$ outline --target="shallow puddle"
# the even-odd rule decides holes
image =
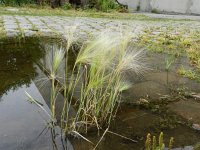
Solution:
[[[25,92],[29,93],[32,96],[49,112],[48,101],[45,101],[45,97],[41,94],[40,89],[38,85],[39,80],[37,79],[41,74],[37,65],[35,62],[39,61],[40,59],[44,57],[44,50],[40,47],[40,43],[27,40],[25,43],[11,43],[9,42],[1,43],[0,50],[0,115],[0,149],[3,150],[48,150],[53,149],[52,142],[52,136],[51,132],[48,128],[48,124],[49,118],[47,114],[46,114],[37,107],[29,102]],[[58,147],[61,146],[61,142],[59,141]]]
[[[51,56],[51,51],[46,50],[60,47],[55,40],[35,40],[31,39],[19,44],[12,41],[1,42],[0,51],[0,150],[47,150],[56,149],[52,142],[52,137],[51,130],[48,130],[48,115],[46,114],[37,107],[29,102],[25,92],[27,92],[41,103],[49,113],[50,99],[50,85],[48,85],[48,79],[44,84],[41,78],[47,78],[45,74],[38,65],[38,63],[41,59],[46,68],[50,67],[46,60]],[[190,146],[192,147],[185,147],[191,149],[200,142],[200,133],[192,129],[183,118],[173,114],[165,112],[161,113],[153,113],[148,110],[124,104],[120,106],[116,119],[112,123],[110,131],[128,137],[139,142],[135,143],[110,133],[107,134],[98,147],[101,150],[129,150],[127,149],[143,150],[147,133],[151,133],[153,135],[157,135],[162,131],[164,132],[165,142],[167,142],[172,135],[175,139],[174,147],[181,147]],[[127,91],[128,102],[141,96],[142,97],[145,92],[158,93],[166,83],[162,79],[163,73],[154,73],[146,79],[144,83],[137,82],[131,90]],[[71,150],[88,150],[93,148],[90,144],[79,138],[71,137],[65,146],[66,147]],[[91,131],[85,136],[92,141],[97,142],[101,138],[97,135],[97,131]],[[63,145],[60,133],[59,127],[55,130],[59,132],[56,138],[58,149],[63,149]],[[72,52],[70,55],[70,62],[73,63],[75,54]],[[58,108],[62,106],[62,102],[57,105]],[[170,77],[171,80],[175,81],[174,76]],[[163,94],[169,91],[163,90]],[[139,90],[138,95],[136,95],[138,93],[134,89]],[[150,87],[153,91],[148,91]],[[136,87],[140,85],[140,89]],[[62,97],[62,93],[58,97]],[[75,113],[73,109],[71,113]],[[141,94],[142,89],[144,93]],[[63,70],[61,69],[61,75]]]

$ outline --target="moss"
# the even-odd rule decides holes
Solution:
[[[162,53],[166,53],[174,55],[176,57],[182,56],[186,55],[189,59],[190,61],[190,65],[194,66],[195,70],[196,68],[199,73],[200,69],[200,50],[199,52],[200,44],[200,40],[199,30],[188,32],[188,30],[182,29],[177,30],[179,31],[174,31],[174,29],[170,28],[165,29],[151,28],[147,30],[146,30],[141,34],[137,40],[137,45],[140,47],[144,47],[149,50],[155,52]],[[195,79],[194,75],[195,74],[190,71],[188,71],[186,76],[192,79]],[[182,71],[180,70],[179,69],[179,73],[183,75]]]

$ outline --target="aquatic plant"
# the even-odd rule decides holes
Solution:
[[[165,145],[163,139],[164,135],[162,131],[159,136],[158,142],[157,144],[156,136],[153,136],[152,140],[151,138],[151,134],[149,134],[151,133],[147,134],[147,136],[145,144],[145,150],[163,150],[165,149]],[[174,138],[172,136],[169,141],[168,150],[171,150],[172,148],[172,146],[174,142]]]
[[[101,127],[105,126],[109,127],[110,122],[115,116],[121,97],[122,91],[130,87],[132,85],[125,79],[125,72],[129,71],[129,72],[133,71],[137,74],[141,74],[145,67],[142,63],[142,51],[133,50],[129,43],[130,43],[132,38],[129,34],[115,33],[115,34],[108,31],[102,33],[97,37],[84,43],[76,57],[72,69],[69,66],[69,54],[70,48],[76,40],[74,35],[75,29],[70,31],[73,33],[68,33],[68,39],[65,48],[55,49],[53,53],[51,53],[51,61],[46,69],[46,65],[44,69],[47,73],[51,82],[51,120],[54,125],[59,124],[66,134],[76,131],[81,132],[87,132],[88,128],[96,126],[97,129],[101,129]],[[61,116],[57,116],[60,122],[57,122],[56,117],[56,107],[57,95],[61,90],[63,94],[63,107]],[[69,116],[69,112],[72,107],[76,110],[75,116]],[[27,96],[32,100],[34,99],[29,95]],[[60,68],[64,65],[64,71]],[[76,90],[79,90],[78,95],[77,94]]]
[[[71,104],[73,96],[75,95],[75,90],[79,85],[80,91],[80,95],[79,100],[75,103],[78,103],[77,112],[76,116],[74,119],[74,128],[85,127],[84,131],[88,132],[87,131],[88,126],[95,126],[99,129],[101,125],[109,125],[110,121],[115,115],[118,105],[120,101],[121,93],[125,89],[126,89],[131,85],[127,82],[125,82],[124,73],[127,70],[134,71],[138,73],[141,72],[143,67],[139,60],[141,57],[141,51],[131,51],[130,47],[128,47],[131,37],[129,36],[126,37],[118,35],[118,36],[110,34],[108,35],[104,33],[97,38],[89,42],[82,47],[79,52],[76,59],[72,72],[72,74],[69,81],[65,83],[65,90],[66,88],[65,97],[66,97],[65,102],[64,108],[68,108],[67,103]],[[63,116],[62,120],[65,122],[68,116],[64,117],[64,114],[69,115],[66,113],[66,109],[63,109]],[[68,128],[68,124],[65,125],[65,132]],[[67,95],[70,94],[71,96]]]

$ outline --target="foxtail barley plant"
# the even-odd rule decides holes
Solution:
[[[63,90],[63,100],[64,102],[62,110],[62,114],[60,117],[61,122],[59,123],[67,135],[71,131],[81,131],[87,132],[89,128],[95,126],[99,129],[103,126],[109,126],[110,122],[114,118],[121,99],[122,90],[123,91],[131,87],[131,83],[126,80],[125,76],[126,72],[134,72],[139,75],[146,68],[142,62],[143,57],[143,52],[134,50],[132,46],[130,45],[132,37],[128,34],[118,33],[113,33],[110,31],[103,32],[97,37],[91,40],[86,41],[82,46],[75,59],[75,62],[71,71],[68,66],[69,52],[72,45],[76,40],[74,33],[75,29],[68,33],[68,39],[65,48],[62,48],[55,51],[52,56],[52,63],[49,68],[49,76],[51,83],[51,113],[52,120],[56,120],[56,102],[59,91]],[[62,81],[60,81],[59,67],[65,64]],[[69,116],[70,107],[76,108],[76,115],[72,117]],[[77,96],[75,91],[79,89],[79,95]],[[71,105],[74,104],[74,97],[78,97],[75,102],[74,106]],[[59,87],[57,83],[62,83]]]

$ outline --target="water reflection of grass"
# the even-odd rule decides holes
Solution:
[[[7,44],[10,42],[8,41],[4,41],[3,43],[2,41],[2,46],[0,49],[0,54],[1,52],[0,59],[0,95],[4,94],[10,89],[14,90],[23,85],[29,85],[31,81],[36,75],[36,73],[33,60],[37,61],[38,60],[43,56],[43,54],[38,47],[34,47],[32,44],[31,46],[26,44],[25,43],[21,45],[16,43],[11,44]]]

